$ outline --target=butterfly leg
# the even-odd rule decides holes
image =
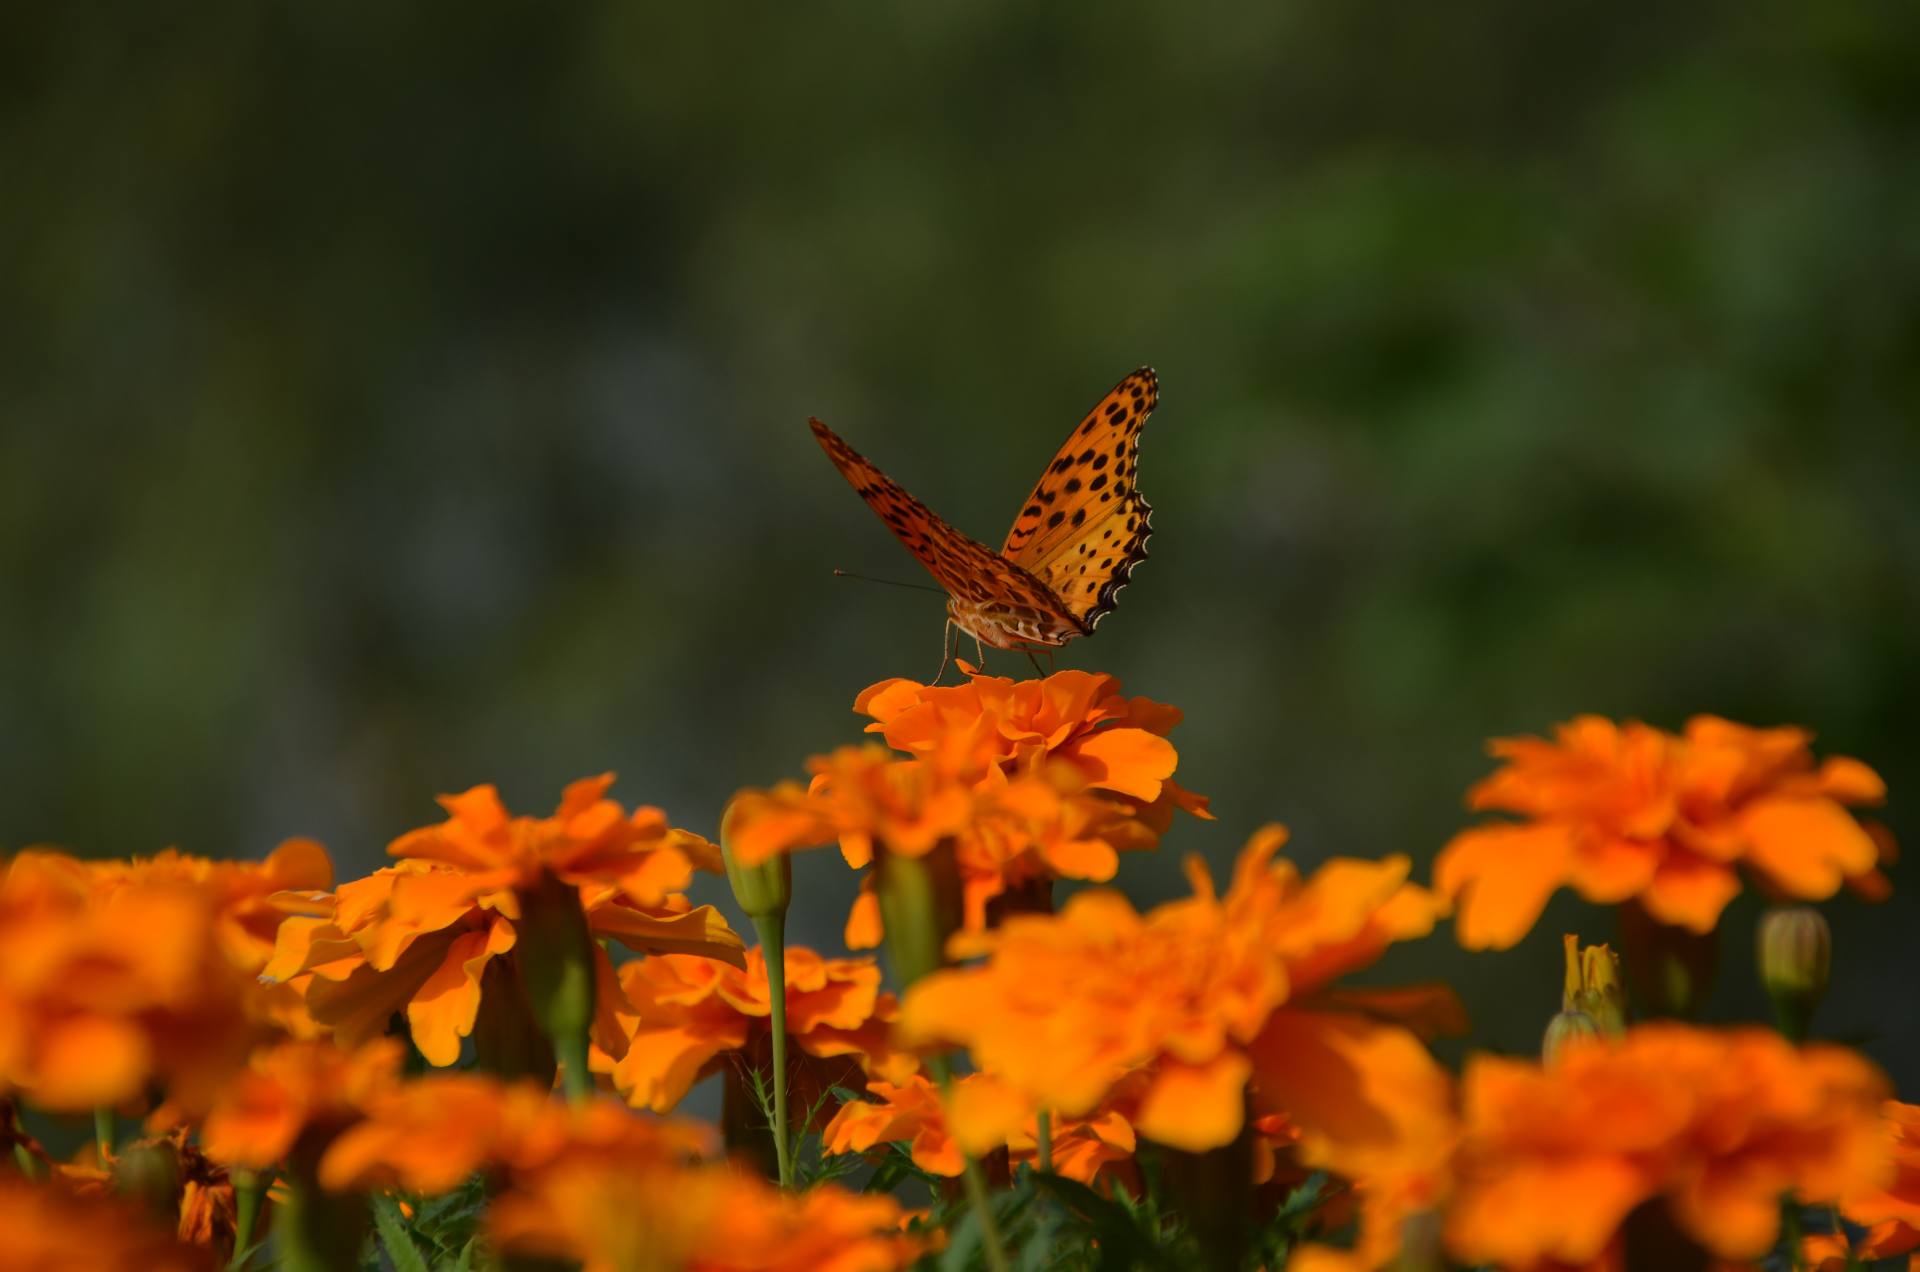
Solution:
[[[1042,668],[1041,664],[1033,650],[1028,649],[1023,652],[1025,652],[1036,674],[1043,677],[1049,673]]]
[[[983,673],[987,670],[987,661],[984,649],[984,645],[979,635],[975,633],[976,649],[979,670]]]
[[[949,639],[954,629],[953,621],[949,619],[943,628],[942,641],[943,653],[941,662],[935,676],[929,683],[929,687],[938,685],[953,654],[957,642]]]

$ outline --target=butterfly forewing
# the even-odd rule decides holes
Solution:
[[[1138,443],[1145,421],[1157,403],[1157,377],[1151,368],[1140,368],[1118,383],[1070,434],[1022,506],[1002,550],[1004,556],[1045,585],[1074,618],[1090,629],[1110,610],[1134,567],[1146,557],[1151,509],[1136,487]]]
[[[1059,613],[1063,606],[1048,588],[1016,565],[952,527],[845,442],[817,418],[809,422],[823,450],[855,490],[951,596],[974,605],[1002,605],[1039,614]]]

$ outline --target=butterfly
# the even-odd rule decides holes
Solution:
[[[1157,403],[1157,376],[1145,366],[1124,377],[1076,426],[1027,496],[998,553],[952,527],[873,465],[818,419],[809,420],[817,440],[839,471],[948,594],[948,632],[957,627],[981,645],[1010,650],[1052,649],[1089,634],[1112,608],[1134,569],[1147,555],[1151,508],[1135,486],[1140,432]]]

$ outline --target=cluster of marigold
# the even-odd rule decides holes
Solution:
[[[971,673],[954,688],[886,680],[855,701],[879,742],[815,758],[809,780],[742,792],[727,809],[719,845],[608,798],[610,776],[575,782],[550,817],[513,816],[488,785],[441,800],[448,818],[393,841],[394,864],[338,887],[320,846],[293,840],[256,865],[180,856],[101,864],[41,850],[16,854],[0,884],[0,1127],[14,1167],[0,1179],[0,1225],[16,1248],[152,1268],[246,1264],[271,1223],[273,1257],[290,1269],[351,1267],[368,1225],[370,1193],[425,1197],[486,1181],[485,1239],[500,1254],[577,1260],[590,1269],[897,1269],[940,1246],[941,1234],[888,1196],[793,1185],[792,1135],[812,1128],[830,1155],[905,1151],[922,1170],[985,1190],[1007,1186],[1019,1164],[1138,1196],[1144,1154],[1213,1182],[1175,1196],[1214,1263],[1242,1258],[1246,1231],[1314,1172],[1330,1179],[1290,1268],[1617,1265],[1640,1223],[1726,1262],[1759,1260],[1782,1240],[1782,1199],[1838,1218],[1798,1253],[1833,1268],[1920,1248],[1920,1108],[1895,1102],[1884,1076],[1852,1051],[1803,1039],[1827,971],[1825,926],[1805,904],[1768,914],[1762,955],[1784,1030],[1629,1022],[1611,951],[1568,943],[1567,993],[1540,1060],[1473,1055],[1457,1079],[1428,1050],[1432,1037],[1465,1032],[1464,1011],[1445,986],[1357,989],[1337,983],[1450,915],[1468,948],[1514,946],[1560,887],[1626,910],[1632,959],[1684,961],[1747,880],[1782,903],[1885,892],[1891,839],[1850,810],[1882,800],[1880,779],[1856,760],[1814,759],[1805,733],[1696,718],[1679,734],[1592,718],[1493,747],[1502,766],[1469,794],[1472,807],[1511,815],[1465,830],[1441,851],[1431,888],[1411,881],[1409,860],[1332,858],[1307,875],[1282,856],[1283,827],[1255,832],[1223,891],[1197,858],[1186,864],[1192,894],[1142,913],[1111,887],[1088,887],[1054,909],[1056,882],[1110,883],[1124,852],[1155,848],[1178,812],[1208,818],[1207,802],[1174,782],[1176,709],[1123,694],[1112,677],[1070,671],[1023,683]],[[872,955],[830,958],[784,943],[791,852],[833,843],[863,877],[845,943],[889,951],[898,998]],[[99,1140],[76,1161],[53,1161],[21,1127],[20,1108],[97,1115]],[[753,948],[685,893],[697,872],[726,873],[762,942]],[[696,1082],[725,1074],[722,1128],[668,1117]],[[1000,1261],[989,1207],[983,1207],[984,1256]],[[144,1137],[118,1146],[112,1131],[133,1118]]]

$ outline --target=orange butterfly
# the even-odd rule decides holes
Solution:
[[[1090,632],[1112,607],[1135,566],[1147,556],[1151,509],[1135,486],[1140,431],[1157,403],[1157,378],[1152,368],[1140,368],[1118,383],[1075,428],[1030,493],[998,554],[956,530],[874,466],[816,418],[809,422],[823,449],[845,478],[948,593],[948,622],[984,645],[1008,650],[1058,647]]]

